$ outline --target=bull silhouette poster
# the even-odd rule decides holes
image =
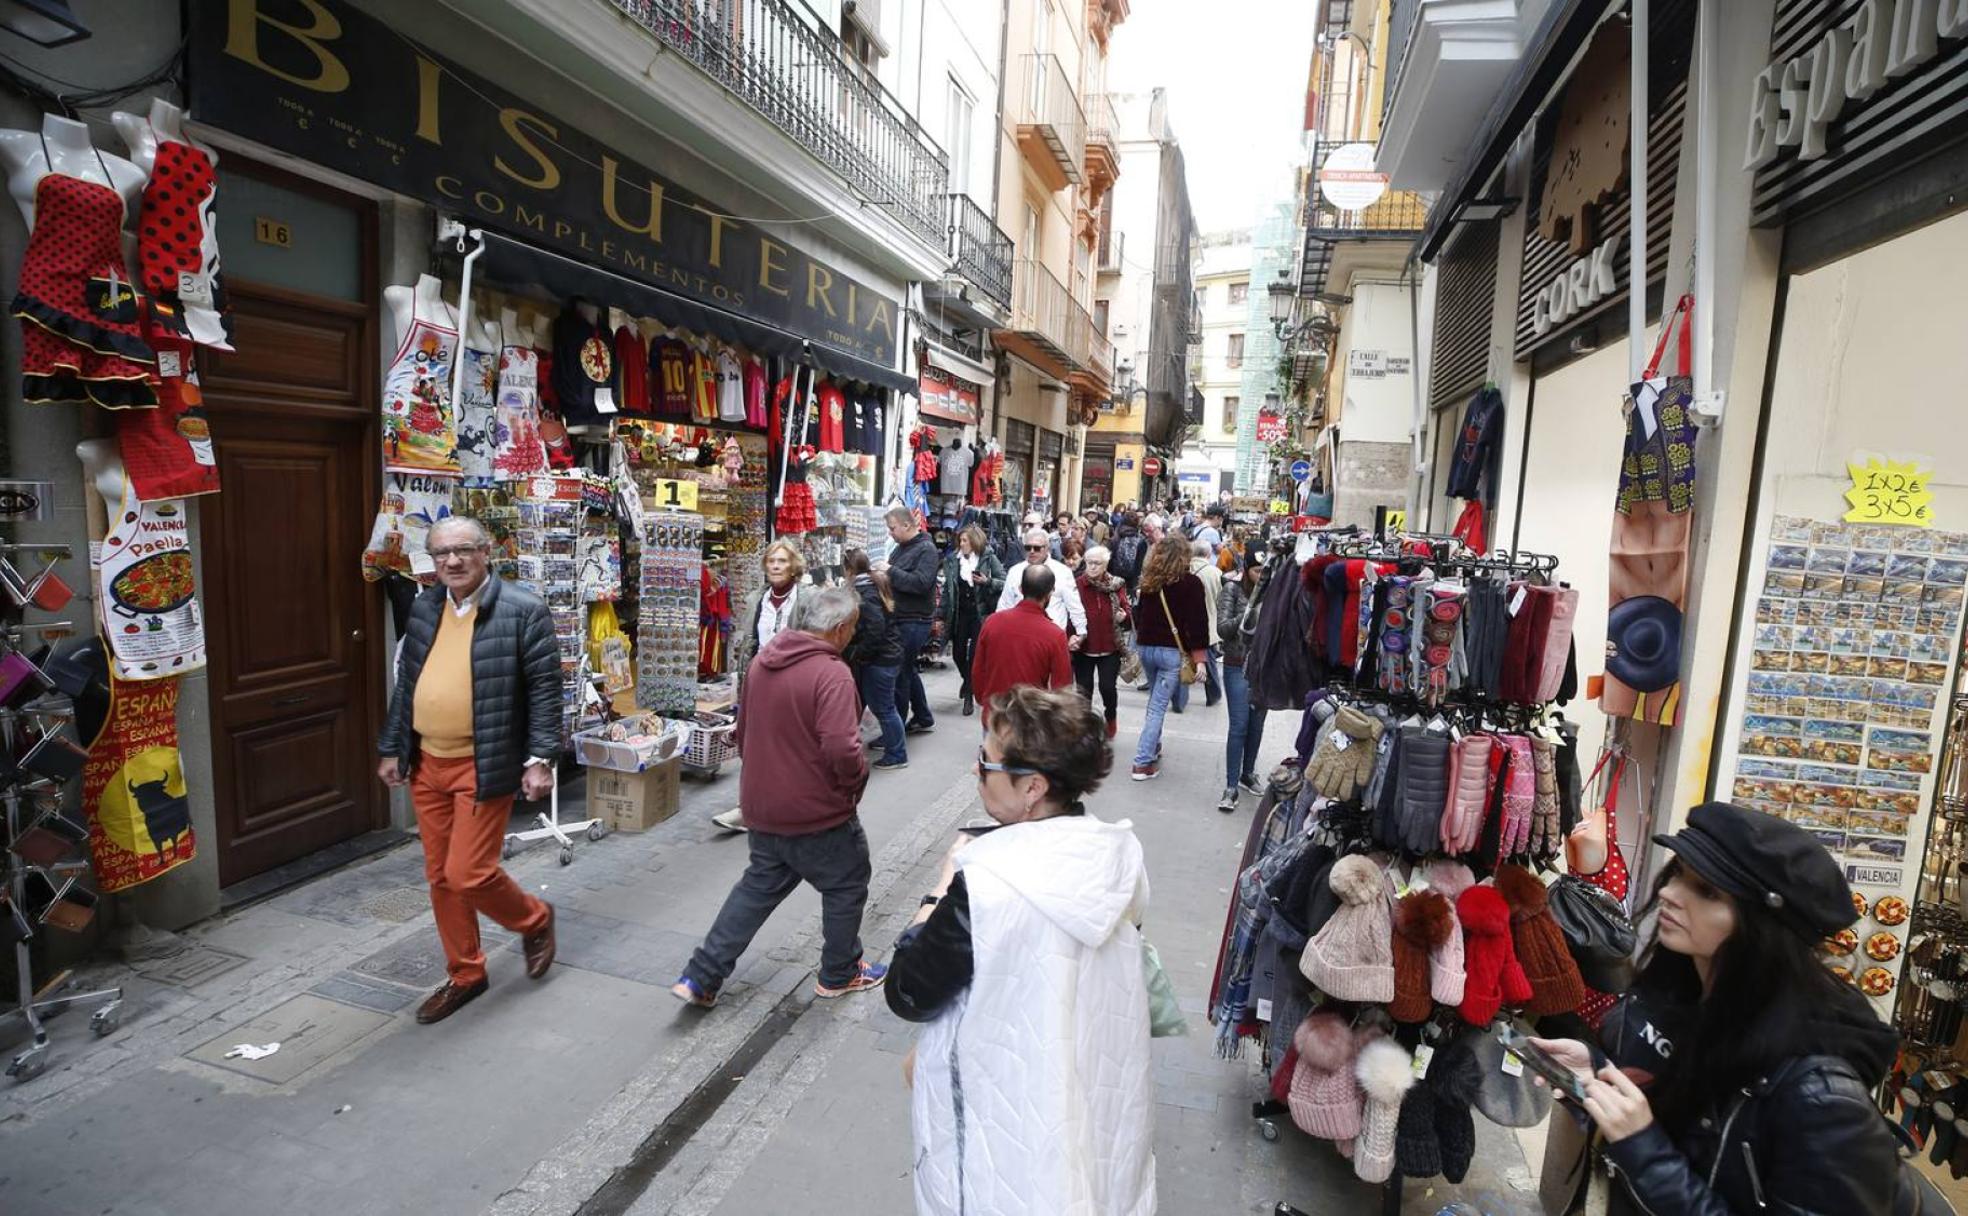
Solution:
[[[179,682],[176,678],[130,681],[111,676],[111,704],[83,771],[83,804],[88,818],[93,865],[100,891],[107,893],[133,888],[194,858],[197,846],[190,822],[189,802],[178,745],[177,714]]]

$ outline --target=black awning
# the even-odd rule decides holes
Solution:
[[[1428,221],[1416,247],[1421,261],[1432,261],[1453,232],[1459,212],[1485,186],[1514,143],[1564,77],[1581,48],[1611,8],[1623,6],[1624,0],[1609,5],[1608,0],[1552,0],[1529,44],[1469,146],[1471,154],[1460,174],[1429,212]]]
[[[763,355],[802,361],[840,378],[861,381],[902,392],[917,393],[918,387],[913,378],[790,332],[679,296],[661,288],[488,231],[483,233],[484,252],[474,264],[474,282],[526,294],[542,294],[560,302],[577,296],[672,326],[708,335]]]

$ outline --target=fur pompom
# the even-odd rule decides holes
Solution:
[[[1355,1042],[1353,1033],[1345,1019],[1335,1013],[1314,1013],[1306,1018],[1295,1031],[1293,1040],[1300,1061],[1310,1068],[1325,1072],[1331,1072],[1347,1066],[1354,1054]]]
[[[1345,904],[1364,905],[1386,894],[1386,881],[1383,869],[1368,857],[1357,854],[1340,859],[1333,865],[1329,879],[1331,888]]]
[[[1510,920],[1509,908],[1504,898],[1494,887],[1477,885],[1463,892],[1456,901],[1457,916],[1466,934],[1474,936],[1500,936],[1508,933]]]
[[[1414,1081],[1411,1056],[1403,1047],[1387,1038],[1378,1038],[1363,1047],[1355,1064],[1355,1075],[1369,1100],[1390,1106],[1398,1105]]]
[[[1455,927],[1453,911],[1446,896],[1432,890],[1413,893],[1400,899],[1394,906],[1394,931],[1418,950],[1427,952],[1444,943]]]
[[[1546,886],[1529,869],[1508,863],[1498,868],[1495,877],[1496,887],[1513,914],[1513,919],[1523,920],[1544,910],[1548,898]]]
[[[1439,892],[1452,902],[1458,899],[1462,892],[1475,885],[1475,878],[1468,866],[1463,863],[1442,859],[1427,863],[1422,873],[1432,889]]]

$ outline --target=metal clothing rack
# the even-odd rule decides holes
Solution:
[[[68,857],[61,854],[85,843],[87,838],[60,810],[66,783],[13,768],[0,787],[0,807],[4,807],[7,849],[0,857],[0,894],[4,894],[7,915],[0,923],[13,938],[18,1005],[1,1016],[24,1020],[31,1042],[11,1058],[5,1073],[20,1082],[45,1070],[52,1050],[43,1021],[74,1006],[95,1004],[89,1027],[100,1038],[120,1026],[123,996],[121,986],[93,991],[61,991],[66,974],[38,991],[33,980],[32,942],[60,906],[84,902],[71,897],[86,894],[91,905],[95,897],[77,884],[92,869],[88,856]],[[19,708],[0,708],[0,746],[8,757],[18,757],[23,725],[32,723],[44,737],[56,734],[73,716],[72,702],[48,690]],[[0,631],[0,642],[6,653],[17,653],[22,632],[51,633],[72,628],[68,621],[32,625],[10,624]],[[36,550],[66,554],[68,546],[7,545],[3,551]],[[52,851],[38,853],[29,842],[31,834]],[[39,669],[31,677],[50,687]],[[46,900],[38,909],[30,908],[39,896]],[[45,797],[30,801],[23,794]]]

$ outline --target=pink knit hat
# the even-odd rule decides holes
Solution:
[[[1327,1011],[1310,1014],[1295,1031],[1293,1040],[1298,1054],[1287,1101],[1293,1123],[1309,1135],[1336,1141],[1349,1141],[1360,1133],[1364,1098],[1354,1071],[1354,1062],[1364,1038],[1355,1034],[1341,1014]]]
[[[1383,1038],[1364,1045],[1355,1061],[1354,1070],[1363,1094],[1363,1110],[1361,1130],[1355,1153],[1355,1170],[1358,1177],[1372,1183],[1385,1182],[1391,1175],[1396,1158],[1398,1117],[1403,1099],[1414,1081],[1411,1054],[1397,1043]]]
[[[1396,997],[1393,960],[1391,892],[1383,868],[1364,854],[1341,858],[1333,865],[1329,881],[1341,904],[1317,935],[1305,947],[1300,958],[1300,973],[1319,990],[1338,1000],[1386,1004]]]
[[[1461,1006],[1465,991],[1465,967],[1463,934],[1459,922],[1443,943],[1430,953],[1431,995],[1436,1004],[1451,1007]],[[1475,883],[1473,873],[1462,863],[1439,859],[1424,865],[1421,875],[1431,889],[1443,894],[1452,905],[1462,892]]]

